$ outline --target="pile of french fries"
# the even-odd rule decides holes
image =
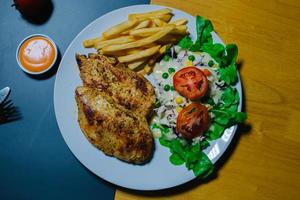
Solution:
[[[118,59],[118,61],[125,64],[129,68],[143,74],[149,74],[152,70],[153,66],[158,58],[173,44],[186,35],[189,34],[186,25],[188,21],[184,18],[173,21],[170,20],[173,16],[171,9],[165,8],[167,9],[156,10],[151,12],[130,14],[128,16],[128,20],[112,27],[103,32],[101,36],[96,38],[84,40],[82,45],[87,48],[95,48],[98,52],[110,57],[114,57]]]

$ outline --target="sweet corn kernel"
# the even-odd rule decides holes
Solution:
[[[182,109],[182,107],[176,107],[176,112],[179,113]]]
[[[192,66],[193,64],[193,62],[189,60],[186,61],[186,66]]]
[[[183,98],[181,97],[177,97],[175,100],[176,103],[179,104],[183,103]]]

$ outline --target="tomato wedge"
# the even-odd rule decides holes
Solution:
[[[196,100],[202,98],[206,94],[208,87],[208,81],[206,77],[203,72],[199,69],[195,67],[191,66],[192,67],[187,67],[177,71],[173,77],[173,83],[175,90],[184,96],[191,100]]]
[[[203,105],[199,103],[194,102],[182,109],[179,114],[177,118],[176,128],[176,132],[181,134],[182,137],[189,140],[195,138],[195,137],[203,135],[204,131],[207,130],[209,123],[209,116],[207,108]]]

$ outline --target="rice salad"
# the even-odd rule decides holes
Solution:
[[[152,118],[150,128],[154,137],[158,139],[160,144],[170,149],[171,154],[169,159],[172,164],[176,165],[180,165],[184,164],[188,170],[192,170],[197,177],[204,178],[213,172],[213,165],[203,150],[209,146],[209,141],[217,139],[221,137],[225,129],[235,124],[243,122],[246,118],[246,113],[236,111],[239,104],[239,93],[234,87],[238,79],[235,61],[237,56],[237,46],[233,44],[225,45],[213,43],[211,33],[213,29],[211,22],[197,15],[196,20],[197,39],[194,43],[189,36],[183,37],[178,43],[167,50],[161,60],[155,64],[152,74],[157,84],[155,88],[156,98],[157,96],[155,114]],[[202,98],[194,99],[188,98],[179,91],[174,84],[175,77],[173,76],[186,68],[196,68],[205,74],[208,83],[207,90]],[[188,139],[178,131],[178,119],[184,109],[195,103],[201,105],[208,113],[207,128],[200,134]]]

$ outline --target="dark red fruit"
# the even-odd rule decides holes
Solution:
[[[37,17],[41,15],[46,11],[48,7],[51,3],[51,0],[14,0],[14,4],[11,6],[14,6],[23,16],[31,18],[33,17]]]

